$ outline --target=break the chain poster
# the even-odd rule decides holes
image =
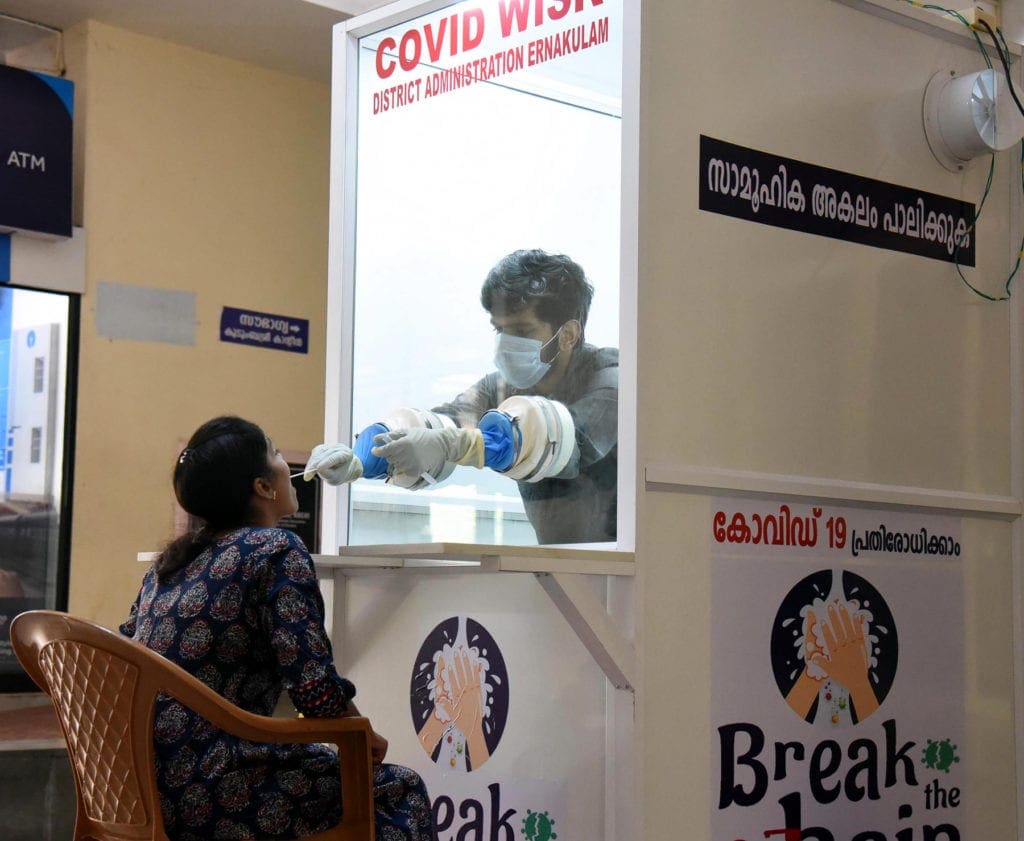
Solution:
[[[967,753],[964,700],[964,589],[959,519],[945,516],[752,500],[716,499],[711,508],[712,612],[711,840],[716,841],[958,841],[966,836],[964,827]]]

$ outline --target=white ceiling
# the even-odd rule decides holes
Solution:
[[[385,0],[0,0],[0,13],[65,30],[86,19],[92,19],[140,33],[293,74],[328,82],[330,74],[332,26],[341,20],[385,4]]]

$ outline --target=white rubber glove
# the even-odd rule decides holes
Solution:
[[[339,443],[332,445],[322,444],[315,446],[305,467],[303,477],[305,481],[311,481],[317,474],[329,485],[339,485],[354,481],[363,475],[362,464],[359,459],[348,446]]]
[[[477,429],[446,428],[434,430],[422,428],[394,430],[374,436],[373,455],[387,459],[395,473],[404,473],[414,476],[426,475],[434,477],[439,475],[446,462],[482,467],[484,463],[483,434]]]

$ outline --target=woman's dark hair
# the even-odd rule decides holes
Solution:
[[[573,318],[580,323],[582,340],[594,290],[581,267],[565,255],[548,253],[538,249],[516,251],[502,258],[488,273],[481,290],[481,304],[488,313],[493,313],[494,308],[499,305],[509,313],[516,313],[531,307],[539,319],[555,329]]]
[[[202,522],[201,527],[174,540],[167,545],[155,563],[155,572],[162,581],[192,561],[213,542],[214,535],[218,532],[245,525],[249,517],[249,505],[255,479],[270,477],[267,453],[267,437],[260,427],[239,417],[223,416],[208,421],[197,429],[180,455],[174,469],[173,484],[178,502],[185,511]]]

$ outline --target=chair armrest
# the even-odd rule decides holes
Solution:
[[[366,739],[369,752],[369,736],[372,731],[368,719],[354,716],[327,718],[305,718],[297,719],[277,718],[250,713],[227,700],[178,665],[134,641],[127,641],[146,659],[156,658],[161,666],[156,677],[157,689],[173,697],[217,727],[237,737],[256,741],[279,742],[327,742],[338,743],[338,739],[345,741],[361,736]]]
[[[374,835],[374,808],[371,739],[372,729],[368,718],[363,717],[286,719],[255,715],[235,706],[187,674],[189,682],[181,683],[168,693],[222,730],[235,736],[259,742],[315,743],[319,741],[338,745],[338,770],[340,787],[345,794],[342,820],[335,829],[339,838],[373,839]]]
[[[254,741],[277,742],[329,742],[339,744],[339,740],[347,743],[353,739],[365,739],[368,753],[371,729],[368,718],[362,717],[308,718],[295,719],[278,718],[250,713],[227,700],[172,662],[165,660],[167,669],[177,678],[166,682],[161,691],[175,698],[220,729],[237,737]]]
[[[163,690],[220,729],[237,737],[259,742],[314,743],[319,741],[338,745],[339,779],[342,791],[348,792],[339,831],[347,834],[338,837],[374,838],[373,778],[371,742],[372,729],[368,718],[362,717],[285,719],[252,714],[232,704],[179,667],[168,662],[172,672],[181,672]]]
[[[341,745],[348,745],[365,741],[367,753],[369,754],[372,729],[368,718],[359,717],[308,719],[289,719],[255,715],[239,709],[236,715],[217,722],[211,717],[204,717],[224,731],[236,736],[254,741],[273,742],[294,742],[301,743],[326,742]]]
[[[259,742],[313,743],[319,742],[336,744],[338,748],[338,766],[341,790],[346,793],[342,821],[336,828],[339,838],[370,839],[374,838],[374,812],[371,737],[372,729],[366,717],[312,718],[290,719],[257,715],[243,710],[225,699],[180,667],[145,649],[147,655],[158,657],[166,663],[166,676],[161,682],[160,689],[175,698],[220,729],[237,737]]]

